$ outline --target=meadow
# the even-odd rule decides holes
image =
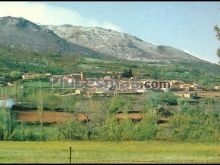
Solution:
[[[151,141],[125,141],[121,142],[101,141],[74,141],[52,142],[27,142],[4,141],[0,142],[0,163],[70,163],[69,156],[69,146],[73,147],[72,148],[72,163],[220,163],[220,143],[218,142],[207,143],[193,142],[174,142],[150,140]]]

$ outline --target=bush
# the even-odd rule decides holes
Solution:
[[[111,119],[107,119],[103,126],[101,132],[100,130],[100,135],[103,140],[110,140],[117,141],[122,140],[122,136],[123,130],[122,132],[123,127],[122,129],[122,124],[120,124],[113,118],[109,118]]]
[[[14,119],[14,118],[13,114],[12,116],[10,110],[6,109],[0,109],[0,140],[8,139],[8,138],[13,131],[16,125],[16,123]]]
[[[154,112],[150,111],[144,116],[144,117],[141,122],[137,123],[133,123],[130,119],[127,119],[119,121],[115,120],[115,118],[110,118],[112,119],[107,120],[102,129],[102,138],[106,140],[112,140],[116,141],[123,140],[141,140],[154,139],[152,138],[156,137],[157,129],[157,116]]]
[[[118,111],[123,109],[128,103],[129,102],[126,102],[125,98],[124,98],[121,96],[116,96],[112,98],[111,101],[109,108],[109,113],[112,114],[118,112]]]
[[[158,119],[156,114],[152,111],[149,111],[144,117],[140,123],[137,123],[136,127],[135,125],[134,140],[141,140],[154,139],[156,136],[158,128],[157,123],[157,119]]]
[[[77,121],[67,121],[69,122],[60,123],[58,126],[58,131],[64,136],[65,140],[74,140],[72,139],[78,140],[82,140],[87,138],[87,130],[85,126],[81,123]]]
[[[220,140],[219,135],[220,135],[219,116],[215,116],[211,114],[197,113],[192,114],[180,113],[173,117],[170,122],[170,126],[172,130],[173,137],[174,139],[183,140],[210,140]]]
[[[33,141],[46,140],[46,135],[45,133],[41,135],[42,134],[35,132],[37,131],[34,131],[30,128],[21,128],[23,127],[15,129],[11,135],[9,137],[10,140],[19,141]]]
[[[21,77],[21,75],[20,71],[11,71],[10,76],[13,80],[20,79]]]

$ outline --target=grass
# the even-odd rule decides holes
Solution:
[[[77,141],[55,142],[16,142],[4,141],[0,143],[0,163],[69,163],[69,146],[72,146],[72,163],[220,163],[220,143],[179,142],[151,141],[145,141],[139,142],[135,141],[123,142],[108,142],[86,141]]]
[[[27,87],[36,88],[41,88],[39,87],[46,88],[52,88],[52,83],[48,81],[49,82],[45,81],[40,81],[42,82],[36,81],[31,81],[29,82],[25,82],[24,81],[23,86]],[[63,83],[53,83],[53,88],[62,88],[63,86]],[[65,85],[64,87],[67,87],[67,83],[64,84]]]

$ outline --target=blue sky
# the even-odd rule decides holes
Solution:
[[[8,12],[7,5],[11,6],[10,4],[0,5],[0,16],[8,15],[9,14],[18,16],[20,15],[38,23],[45,24],[45,23],[52,24],[69,24],[87,26],[98,26],[112,29],[128,33],[136,36],[146,41],[156,44],[160,44],[172,46],[189,52],[198,57],[212,62],[217,63],[218,59],[216,55],[216,51],[220,44],[217,40],[213,29],[215,25],[220,25],[220,2],[143,2],[138,2],[34,2],[27,4],[26,2],[26,7],[32,11],[24,13],[22,9],[25,9],[25,5],[20,5],[20,10],[18,9],[19,5],[16,5],[17,10]],[[4,6],[5,12],[2,10]],[[36,9],[36,14],[34,13]]]

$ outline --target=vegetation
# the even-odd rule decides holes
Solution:
[[[130,67],[129,70],[125,69],[122,74],[121,76],[125,78],[129,78],[133,77],[132,69]]]
[[[0,86],[0,96],[9,96],[18,101],[29,104],[21,108],[31,109],[37,111],[40,119],[39,123],[23,122],[17,120],[17,115],[19,115],[19,110],[0,110],[0,139],[5,141],[0,142],[1,146],[0,157],[1,162],[20,162],[67,162],[66,151],[68,148],[63,149],[61,144],[73,144],[75,151],[75,162],[101,162],[100,157],[103,158],[102,162],[163,162],[166,155],[166,162],[219,162],[219,157],[215,155],[220,151],[212,146],[218,146],[220,139],[220,119],[219,110],[220,102],[218,98],[200,98],[199,100],[193,99],[180,98],[176,96],[171,92],[166,93],[162,92],[151,91],[141,95],[118,95],[111,97],[98,97],[94,96],[90,97],[85,97],[81,95],[64,95],[74,93],[73,89],[62,88],[62,85],[56,84],[51,85],[44,73],[61,74],[68,74],[74,72],[85,71],[87,77],[96,78],[107,76],[129,78],[133,76],[142,79],[148,78],[151,79],[170,80],[175,79],[182,80],[189,83],[195,82],[204,86],[206,90],[215,85],[219,85],[220,79],[220,69],[218,65],[206,63],[206,62],[169,64],[155,62],[147,63],[112,59],[94,58],[75,56],[62,56],[50,53],[44,54],[29,52],[25,52],[21,50],[12,50],[0,47],[0,76],[5,78],[7,81],[15,84],[12,86]],[[48,124],[43,122],[43,115],[45,111],[49,111],[54,112],[59,111],[68,112],[74,116],[71,120]],[[15,142],[15,147],[11,144],[8,146],[18,151],[22,155],[6,155],[11,157],[10,161],[4,153],[4,146],[9,144],[5,140],[20,141],[49,141],[50,146],[42,142],[36,143],[27,143],[34,145],[23,146],[26,150],[21,151],[21,147],[19,142]],[[22,80],[20,76],[24,73],[38,73],[34,80]],[[141,121],[130,117],[134,112],[142,116]],[[89,117],[88,119],[81,121],[76,117],[79,114]],[[78,140],[79,142],[50,142],[52,141],[65,141],[67,140]],[[37,158],[45,154],[42,152],[47,152],[47,158]],[[38,153],[38,149],[41,144],[43,149],[41,153]],[[10,56],[16,52],[16,57]],[[151,140],[159,140],[158,143]],[[128,150],[122,150],[126,146]],[[197,145],[198,141],[203,142]],[[83,155],[81,158],[77,155]],[[29,147],[32,147],[31,152]]]
[[[16,125],[16,121],[14,119],[14,115],[13,117],[10,111],[11,110],[5,109],[0,109],[0,140],[5,140],[9,139],[10,136],[15,129]]]
[[[8,83],[2,83],[0,87],[0,97],[9,96],[18,102],[27,103],[29,106],[20,107],[29,110],[36,110],[40,119],[39,123],[23,122],[18,120],[19,109],[0,109],[0,138],[1,142],[0,159],[1,162],[51,162],[67,163],[68,148],[67,144],[73,145],[74,151],[74,162],[163,162],[166,157],[165,162],[197,162],[201,163],[214,162],[219,162],[220,120],[220,114],[219,112],[220,102],[218,98],[208,98],[192,99],[180,98],[176,96],[171,92],[165,93],[161,92],[151,91],[141,95],[118,95],[111,97],[87,97],[74,95],[64,95],[75,93],[73,89],[62,88],[62,84],[51,84],[48,80],[46,73],[57,74],[69,74],[73,72],[77,72],[84,71],[89,78],[98,78],[106,76],[119,77],[127,79],[133,77],[140,79],[172,80],[176,79],[189,83],[195,82],[202,86],[207,90],[220,83],[220,66],[204,62],[181,63],[139,62],[116,59],[95,57],[87,57],[78,55],[72,56],[57,54],[49,52],[45,54],[0,46],[0,77],[3,77],[4,81],[12,83],[7,86],[3,86]],[[45,111],[57,112],[56,111],[68,112],[73,115],[72,120],[53,123],[49,123],[43,122],[43,116]],[[22,80],[22,73],[36,73],[37,75],[31,80]],[[49,143],[39,142],[22,143],[18,142],[14,142],[15,145],[6,142],[10,140],[13,141],[50,141]],[[80,114],[89,117],[85,120],[79,120],[76,116]],[[217,38],[220,40],[220,29],[216,25]],[[141,116],[140,120],[135,118],[132,114]],[[220,56],[220,50],[218,49],[217,55]],[[78,142],[69,142],[66,140],[77,141]],[[53,141],[64,141],[62,142],[51,142]],[[47,152],[47,156],[43,155]]]
[[[28,123],[18,123],[15,117],[19,112],[11,110],[12,114],[10,119],[8,114],[2,114],[0,120],[1,124],[1,139],[10,140],[52,140],[80,140],[109,140],[113,141],[134,140],[148,140],[150,139],[192,141],[220,141],[220,126],[219,128],[220,117],[218,108],[220,104],[220,100],[213,98],[201,99],[199,104],[193,99],[187,99],[179,98],[171,93],[155,92],[150,92],[143,95],[133,95],[95,98],[85,98],[81,96],[58,96],[54,95],[53,91],[48,92],[44,89],[40,90],[33,91],[33,93],[26,96],[22,96],[25,92],[21,93],[20,99],[29,99],[35,104],[31,105],[39,112],[40,121],[40,125],[35,124],[34,128],[38,131],[33,131],[33,126]],[[42,115],[44,110],[56,111],[57,109],[61,109],[66,112],[70,112],[74,114],[83,114],[89,117],[88,122],[82,122],[75,120],[48,125],[42,123]],[[144,117],[141,121],[136,121],[132,119],[126,118],[120,120],[116,117],[119,114],[123,114],[125,118],[133,111],[138,112]],[[165,120],[165,124],[157,124],[161,120]],[[7,113],[10,111],[1,110],[1,113]],[[11,123],[11,127],[9,132],[9,123]]]
[[[220,40],[220,30],[218,26],[215,26],[214,29],[215,30],[217,34],[216,35],[217,39]],[[220,57],[220,49],[218,49],[217,52],[218,57]]]
[[[0,157],[1,163],[69,163],[69,146],[73,147],[72,148],[72,163],[218,163],[220,160],[219,156],[220,152],[220,144],[212,142],[213,143],[187,142],[172,142],[156,141],[148,140],[150,141],[139,142],[135,141],[113,142],[100,142],[95,141],[91,142],[85,141],[76,141],[54,142],[0,142],[1,149],[0,152]]]
[[[188,63],[184,62],[180,63],[170,63],[150,62],[148,63],[123,60],[111,58],[107,58],[93,57],[92,58],[81,56],[63,56],[51,53],[43,54],[34,52],[15,49],[12,50],[6,47],[0,46],[0,76],[6,77],[8,79],[12,78],[10,76],[12,70],[15,77],[15,72],[19,73],[42,73],[61,74],[65,74],[72,73],[72,71],[77,72],[84,71],[88,77],[98,78],[103,77],[110,71],[115,75],[123,75],[126,77],[130,77],[132,75],[138,78],[150,78],[163,80],[167,80],[176,79],[191,82],[196,82],[201,84],[217,85],[220,81],[220,68],[218,65],[204,62]]]

